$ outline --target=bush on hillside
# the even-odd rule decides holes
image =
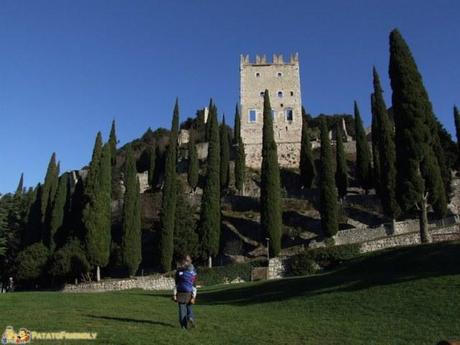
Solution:
[[[49,250],[42,242],[38,242],[27,247],[19,253],[16,259],[16,277],[18,281],[26,282],[34,281],[38,279],[44,272],[48,259],[49,255]]]
[[[342,262],[347,261],[360,255],[360,246],[357,244],[349,244],[343,245],[326,247],[311,249],[290,258],[288,269],[292,275],[305,275],[315,273],[319,268],[328,269],[333,268],[341,264]]]
[[[79,241],[75,239],[71,241],[63,247],[54,253],[51,259],[51,264],[49,272],[51,275],[59,280],[64,281],[78,277],[82,274],[87,272],[91,269],[84,251]]]
[[[220,284],[239,278],[245,281],[251,281],[251,273],[253,268],[262,266],[265,263],[258,261],[251,261],[253,262],[233,264],[225,266],[218,266],[210,268],[199,268],[197,274],[198,272],[198,279],[197,284],[206,286]]]

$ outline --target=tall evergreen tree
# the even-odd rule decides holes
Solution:
[[[348,169],[343,144],[343,134],[340,125],[337,125],[336,136],[336,168],[335,179],[340,199],[342,199],[346,196],[348,187]]]
[[[160,257],[161,267],[164,272],[170,271],[173,257],[174,242],[174,227],[176,204],[176,186],[177,180],[176,173],[177,151],[177,142],[179,126],[179,108],[178,101],[176,98],[173,114],[172,121],[169,144],[166,155],[165,172],[162,200],[162,207],[160,215],[161,228],[160,239],[160,247],[161,253]]]
[[[316,175],[316,170],[315,165],[310,139],[310,132],[308,126],[308,120],[306,115],[302,115],[302,132],[301,141],[300,162],[299,166],[300,170],[300,175],[301,185],[305,188],[311,188]]]
[[[357,177],[360,185],[366,192],[371,188],[372,182],[372,178],[371,174],[372,170],[371,163],[370,151],[362,121],[356,100],[354,103],[355,128],[356,142],[356,157]]]
[[[124,173],[126,190],[124,195],[121,250],[122,254],[122,264],[130,276],[135,274],[141,262],[141,217],[140,200],[139,181],[137,177],[136,164],[131,145],[129,145],[127,151],[127,158]]]
[[[153,188],[155,183],[155,175],[156,155],[156,145],[150,145],[147,150],[148,150],[148,181],[149,185]]]
[[[220,129],[220,176],[221,190],[228,188],[229,182],[229,162],[230,152],[229,137],[228,128],[225,122],[225,116],[223,116],[223,120]]]
[[[98,132],[96,139],[91,162],[86,180],[85,191],[85,204],[82,217],[85,230],[85,243],[87,255],[90,264],[96,267],[96,279],[100,281],[100,267],[104,267],[108,264],[110,252],[111,234],[111,161],[110,146],[107,144],[102,147],[102,137],[100,132]]]
[[[194,190],[196,189],[198,183],[199,177],[199,165],[196,147],[195,138],[195,132],[190,130],[190,136],[188,144],[188,171],[187,178],[189,186]]]
[[[374,94],[371,94],[371,105],[372,121],[371,125],[372,145],[372,153],[373,165],[372,174],[373,180],[372,178],[373,185],[378,195],[380,194],[381,180],[380,171],[381,173],[380,164],[380,156],[379,152],[380,144],[379,146],[380,137],[379,139],[380,133],[380,126],[378,116],[376,115],[375,102],[375,98]]]
[[[404,212],[413,212],[417,207],[421,209],[420,218],[422,225],[426,217],[426,207],[419,205],[431,204],[437,215],[442,217],[447,211],[447,203],[444,184],[442,178],[439,161],[436,156],[440,153],[434,150],[436,139],[433,132],[433,122],[435,121],[431,105],[420,74],[409,48],[398,30],[393,30],[390,35],[390,62],[389,71],[393,93],[392,97],[396,134],[397,175],[399,203]],[[429,241],[427,227],[425,226],[420,228],[422,240]]]
[[[41,223],[42,217],[41,213],[42,197],[43,193],[42,190],[42,186],[39,182],[34,190],[33,202],[30,206],[27,219],[27,224],[25,228],[21,241],[24,247],[25,247],[42,240],[42,221]]]
[[[68,188],[69,186],[69,176],[66,172],[59,178],[58,185],[56,195],[52,207],[48,236],[46,240],[46,244],[52,253],[56,248],[56,235],[61,229],[64,223],[65,207],[69,192]]]
[[[457,107],[455,105],[454,107],[454,117],[456,133],[457,143],[457,155],[458,155],[457,159],[457,163],[456,165],[458,171],[460,164],[460,113]]]
[[[115,120],[112,121],[112,123],[109,138],[110,153],[111,157],[111,163],[113,167],[116,163],[117,145],[116,127]]]
[[[217,118],[217,108],[213,106],[207,121],[211,124],[209,134],[209,140],[206,175],[201,205],[199,228],[199,232],[202,252],[203,256],[208,258],[208,265],[212,267],[212,258],[218,254],[220,241],[221,220],[220,197],[220,149],[219,128]]]
[[[43,230],[44,231],[47,224],[48,211],[54,199],[55,194],[57,187],[58,176],[59,174],[58,167],[56,163],[56,155],[57,154],[53,153],[49,162],[44,182],[42,187],[41,210],[41,219]]]
[[[395,219],[399,215],[400,211],[396,198],[396,157],[394,137],[394,129],[388,113],[387,108],[385,103],[378,73],[374,66],[373,71],[373,83],[374,87],[373,98],[373,115],[377,125],[375,131],[378,132],[378,144],[379,159],[377,167],[381,170],[378,171],[379,179],[379,194],[385,215],[390,218]],[[374,131],[372,137],[374,141]]]
[[[205,130],[205,140],[207,143],[210,139],[210,134],[212,123],[211,124],[212,118],[211,113],[216,112],[217,115],[217,109],[216,109],[212,99],[211,97],[208,107],[208,115]]]
[[[282,204],[281,197],[280,174],[279,166],[278,162],[277,145],[274,138],[272,110],[270,104],[269,91],[266,89],[264,93],[263,128],[262,147],[262,156],[260,198],[260,209],[261,225],[263,233],[270,239],[270,248],[273,255],[278,255],[281,249],[282,225]]]
[[[234,173],[235,177],[235,186],[238,191],[241,192],[243,191],[245,175],[245,155],[244,144],[242,140],[241,133],[241,121],[240,117],[239,108],[237,104],[235,111],[235,130],[234,134],[235,148],[236,148],[235,153],[235,169]]]
[[[24,175],[22,172],[20,178],[16,191],[16,195],[19,195],[23,193],[24,191]]]
[[[338,229],[338,207],[337,198],[338,200],[337,190],[334,177],[334,173],[332,151],[331,145],[329,140],[327,124],[325,118],[322,118],[320,123],[321,135],[321,159],[320,182],[320,204],[321,226],[323,232],[326,236],[331,237],[337,233]]]

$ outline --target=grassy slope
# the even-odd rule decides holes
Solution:
[[[65,294],[49,292],[29,292],[0,295],[2,308],[0,316],[0,327],[12,324],[15,328],[24,327],[38,331],[98,331],[98,340],[93,344],[252,344],[383,344],[434,344],[442,338],[460,336],[459,308],[460,304],[460,243],[445,243],[426,246],[393,250],[362,257],[344,266],[340,270],[320,275],[267,282],[207,288],[199,291],[199,303],[195,309],[198,321],[198,328],[190,332],[180,330],[177,326],[176,307],[165,293],[154,293],[137,290],[122,292],[91,294]]]

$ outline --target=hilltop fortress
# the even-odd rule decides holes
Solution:
[[[262,146],[263,108],[264,90],[268,89],[271,103],[273,118],[274,135],[278,151],[278,160],[281,167],[299,167],[302,121],[302,112],[300,79],[298,54],[290,55],[290,60],[285,62],[282,55],[274,55],[271,63],[267,61],[266,56],[256,56],[255,62],[251,62],[248,55],[241,55],[240,68],[240,103],[241,125],[241,136],[245,147],[246,159],[246,166],[253,168],[260,168],[262,160],[261,152]]]

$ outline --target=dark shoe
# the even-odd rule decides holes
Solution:
[[[190,318],[189,318],[187,322],[187,329],[195,328],[196,326],[194,319]]]

